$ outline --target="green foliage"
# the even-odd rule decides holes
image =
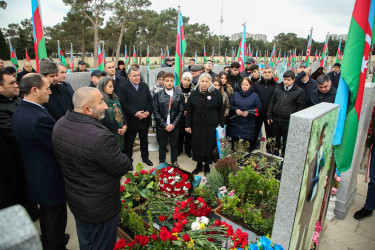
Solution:
[[[136,235],[140,234],[145,236],[146,230],[144,226],[142,218],[136,214],[132,208],[131,204],[129,207],[122,206],[121,213],[121,222],[123,226],[128,228]]]
[[[195,196],[199,197],[202,197],[211,207],[215,207],[217,204],[217,191],[216,193],[212,192],[212,190],[207,186],[203,186],[202,189],[198,188],[195,190],[202,190],[200,191],[197,192],[201,194],[199,196],[198,194]]]
[[[215,169],[221,174],[224,179],[224,186],[228,186],[228,177],[229,173],[236,172],[239,170],[238,165],[237,167],[236,159],[230,156],[218,160],[215,165]]]
[[[224,179],[222,175],[216,170],[212,170],[207,176],[207,178],[208,188],[215,194],[217,194],[219,188],[223,186],[224,186]]]
[[[2,58],[4,60],[10,60],[10,56],[9,47],[6,42],[2,31],[0,28],[0,58]]]
[[[238,207],[239,205],[241,200],[235,195],[232,197],[228,196],[224,196],[222,200],[223,204],[223,210],[222,208],[223,213],[228,215],[232,215],[239,219],[243,217],[243,216],[239,209],[238,211]]]

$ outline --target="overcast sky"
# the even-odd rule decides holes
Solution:
[[[231,34],[244,31],[242,25],[246,20],[247,24],[246,28],[248,33],[259,33],[267,35],[267,40],[271,41],[274,36],[282,32],[286,33],[290,32],[295,33],[300,37],[306,37],[309,33],[310,28],[313,27],[313,39],[320,42],[324,42],[327,32],[337,34],[347,34],[355,1],[351,0],[332,1],[326,0],[260,0],[256,1],[248,0],[223,0],[224,7],[223,12],[224,21],[222,27],[222,31],[223,35],[230,36]],[[177,8],[180,4],[183,15],[190,17],[189,23],[206,23],[214,34],[220,34],[220,19],[222,11],[222,0],[151,0],[152,4],[149,8],[158,12],[169,7]],[[7,0],[8,5],[5,11],[0,8],[0,27],[3,28],[12,23],[17,23],[26,18],[31,18],[31,0]],[[64,4],[62,0],[40,0],[43,23],[44,26],[52,26],[61,21],[70,8]]]

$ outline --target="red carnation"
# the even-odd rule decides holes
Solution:
[[[170,166],[168,166],[167,168],[168,172],[172,167]]]
[[[167,229],[164,225],[160,230],[162,231],[167,230]]]
[[[181,222],[183,226],[187,224],[188,222],[188,220],[184,219],[185,220],[181,220],[183,221]]]
[[[168,182],[171,183],[173,182],[173,179],[169,179]]]
[[[166,216],[162,215],[158,217],[160,218],[159,219],[161,222],[166,220],[168,218]]]
[[[154,232],[151,236],[151,238],[154,240],[152,241],[157,241],[158,237]]]
[[[120,192],[121,192],[125,191],[125,187],[121,185],[120,186]]]
[[[187,201],[181,201],[180,205],[181,203],[181,208],[182,210],[185,209],[186,205],[187,207]]]
[[[171,241],[175,241],[178,240],[177,236],[173,235],[172,235],[170,239]]]
[[[166,241],[170,239],[172,235],[168,230],[162,230],[160,233],[160,239],[164,241]]]
[[[134,176],[138,176],[138,175],[137,171],[134,175]]]
[[[182,177],[183,180],[186,181],[189,179],[189,175],[187,174],[183,174]]]
[[[191,188],[191,183],[186,183],[185,187],[189,189]]]
[[[130,183],[131,179],[129,178],[127,178],[124,183],[125,185]]]
[[[140,169],[140,174],[144,174],[142,175],[148,174],[148,171],[147,171],[143,169],[141,171]]]
[[[176,183],[175,186],[176,189],[180,189],[182,187],[180,183]]]
[[[148,244],[149,240],[147,236],[142,236],[140,239],[139,244],[140,242],[141,247],[146,246]]]
[[[222,223],[218,220],[215,221],[215,226],[220,226],[221,224]]]
[[[184,236],[183,235],[183,240],[186,242],[190,241],[190,237],[186,232]]]

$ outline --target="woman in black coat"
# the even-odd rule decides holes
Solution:
[[[206,174],[210,172],[209,164],[213,162],[213,152],[216,146],[216,127],[219,125],[224,126],[224,116],[223,101],[221,93],[212,85],[212,80],[210,75],[206,73],[202,73],[199,78],[197,85],[190,95],[187,105],[187,111],[185,123],[186,126],[185,131],[192,134],[192,142],[193,160],[198,162],[196,168],[193,172],[194,175],[202,171],[204,161],[204,173]]]
[[[250,153],[255,146],[254,138],[255,130],[255,119],[256,115],[261,111],[261,103],[258,94],[254,92],[251,87],[252,83],[248,77],[246,77],[242,80],[241,87],[241,91],[235,92],[233,96],[230,100],[230,109],[233,117],[230,121],[228,129],[228,133],[231,138],[232,136],[232,151],[234,148],[234,143],[239,141],[239,139],[244,139],[244,141],[248,141],[250,144]]]

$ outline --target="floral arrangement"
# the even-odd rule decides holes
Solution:
[[[277,250],[281,250],[285,249],[280,245],[276,244],[275,245],[272,241],[268,236],[262,236],[257,242],[250,245],[248,249],[251,250],[268,250],[273,249]]]
[[[161,169],[161,171],[159,175],[159,182],[158,186],[159,186],[161,192],[167,197],[173,197],[173,198],[181,196],[186,197],[190,196],[189,195],[190,190],[192,186],[191,182],[189,180],[189,175],[185,173],[181,170],[177,168],[169,166],[166,168]]]
[[[340,187],[339,183],[341,182],[341,174],[337,169],[336,171],[332,185],[331,195],[333,196],[336,195],[336,194],[338,190],[339,185]],[[326,187],[327,182],[328,178],[328,176],[327,174],[324,187]]]
[[[314,249],[319,245],[319,235],[322,230],[322,228],[319,221],[317,221],[315,226],[315,230],[313,235],[312,244],[311,248]]]
[[[121,198],[122,202],[128,205],[134,206],[140,203],[142,199],[147,199],[152,196],[157,192],[157,183],[155,182],[155,178],[153,174],[152,174],[155,168],[148,171],[144,169],[142,164],[138,163],[136,166],[136,173],[129,172],[125,175],[126,179],[123,185],[120,186]]]

